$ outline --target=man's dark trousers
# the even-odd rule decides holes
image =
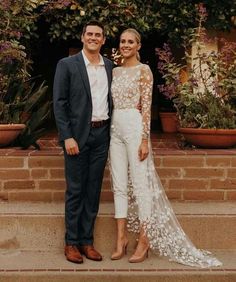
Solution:
[[[98,212],[100,195],[103,176],[108,154],[109,142],[109,123],[99,128],[91,128],[87,141],[78,155],[71,156],[65,153],[64,152],[65,162],[65,172],[67,187],[65,198],[65,223],[66,229],[65,240],[67,245],[93,245],[93,233],[96,216]]]

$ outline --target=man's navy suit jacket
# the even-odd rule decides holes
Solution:
[[[59,135],[59,142],[63,145],[65,139],[73,137],[78,143],[80,149],[84,146],[89,134],[92,115],[92,101],[89,80],[85,64],[82,53],[80,51],[79,53],[70,57],[67,57],[60,60],[57,65],[54,81],[53,96],[53,101],[54,113]],[[109,91],[108,94],[109,116],[111,116],[112,107],[111,88],[112,73],[113,63],[107,58],[103,57],[108,80],[108,87]]]

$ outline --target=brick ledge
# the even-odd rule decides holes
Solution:
[[[181,156],[192,155],[219,155],[236,156],[236,149],[185,149],[163,148],[153,148],[153,154],[158,156],[163,155],[163,156],[168,155],[177,155]],[[0,149],[0,156],[58,156],[63,155],[63,150],[61,149],[51,149],[32,150],[34,149],[23,150],[19,148],[13,148],[3,149],[4,148]]]

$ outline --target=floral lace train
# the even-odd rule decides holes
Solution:
[[[178,221],[167,197],[155,169],[151,146],[150,149],[147,165],[148,188],[151,196],[151,215],[146,219],[141,222],[138,216],[138,204],[134,195],[131,181],[129,181],[129,197],[128,225],[128,230],[134,232],[139,232],[140,224],[143,226],[149,240],[151,250],[155,253],[159,253],[159,255],[169,257],[170,261],[174,261],[186,265],[203,268],[218,266],[223,265],[220,261],[213,257],[210,252],[196,248],[183,230]]]

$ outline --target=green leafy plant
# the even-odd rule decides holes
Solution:
[[[45,82],[44,82],[36,88],[34,84],[29,89],[24,96],[23,102],[20,104],[23,104],[23,108],[19,111],[18,116],[20,123],[25,123],[26,127],[16,140],[15,144],[22,147],[24,149],[28,148],[31,145],[35,146],[38,149],[40,149],[38,144],[36,142],[40,137],[44,135],[47,130],[44,126],[45,126],[46,122],[50,116],[51,112],[51,101],[47,101],[47,92],[48,86],[45,85]]]
[[[142,33],[143,37],[158,34],[168,37],[169,41],[177,45],[181,44],[184,37],[188,36],[196,26],[197,4],[203,2],[206,6],[209,14],[206,25],[211,28],[221,30],[230,30],[235,24],[236,7],[234,1],[229,0],[223,1],[219,6],[219,1],[215,0],[201,0],[197,1],[181,0],[159,0],[155,1],[151,0],[95,0],[91,1],[83,0],[52,0],[43,2],[45,3],[40,8],[40,12],[49,25],[49,36],[51,41],[58,40],[67,40],[80,39],[82,28],[86,22],[94,19],[103,23],[107,31],[107,38],[113,38],[119,35],[122,29],[129,27],[137,28]]]
[[[165,80],[165,84],[159,86],[160,91],[168,98],[172,100],[177,111],[181,127],[204,128],[231,129],[236,129],[236,43],[227,41],[221,38],[214,39],[221,45],[219,50],[208,52],[206,47],[211,41],[207,36],[202,24],[206,19],[207,14],[204,6],[199,5],[199,22],[198,26],[191,35],[188,41],[185,45],[185,55],[181,63],[176,63],[170,48],[166,43],[162,49],[157,49],[157,53],[159,57],[158,69],[162,73]],[[193,55],[189,50],[189,42],[194,44],[195,51]],[[185,73],[185,77],[183,79],[183,73]]]
[[[26,127],[22,134],[18,137],[17,144],[25,148],[33,144],[37,147],[36,140],[44,131],[41,127],[49,115],[50,111],[50,103],[45,100],[47,88],[44,83],[37,87],[32,82],[30,74],[32,63],[27,53],[25,43],[34,33],[36,28],[35,21],[38,16],[35,12],[36,8],[45,2],[36,0],[24,0],[20,1],[12,0],[2,0],[0,4],[0,14],[1,18],[0,25],[0,124],[25,123]]]

